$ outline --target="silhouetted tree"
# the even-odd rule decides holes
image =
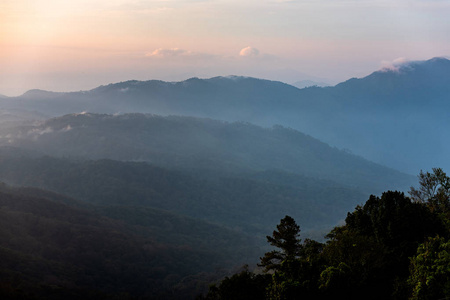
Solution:
[[[248,270],[248,266],[244,266],[244,269],[239,273],[233,275],[233,276],[224,278],[219,286],[215,285],[210,286],[208,294],[204,297],[199,297],[196,299],[217,300],[261,300],[265,299],[266,287],[270,280],[270,275],[266,274],[255,274]]]
[[[410,192],[411,197],[414,201],[426,204],[432,212],[438,213],[441,219],[446,225],[449,230],[450,228],[450,179],[441,168],[433,168],[433,173],[420,171],[419,177],[419,186],[418,190],[413,187],[410,188]]]
[[[302,246],[301,246],[299,237],[300,235],[300,228],[292,217],[286,215],[277,226],[277,230],[274,230],[272,236],[267,236],[267,241],[273,246],[277,247],[280,250],[274,250],[266,253],[264,256],[260,258],[261,262],[259,265],[265,268],[266,273],[271,270],[279,270],[283,261],[294,261],[300,254]]]
[[[436,202],[436,204],[442,201],[448,202],[450,195],[450,178],[446,174],[441,168],[433,168],[433,173],[427,172],[425,173],[421,170],[418,176],[419,180],[419,189],[416,189],[413,187],[410,188],[410,193],[412,200],[419,202]]]

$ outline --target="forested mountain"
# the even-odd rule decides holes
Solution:
[[[108,160],[92,161],[72,161],[47,157],[29,157],[11,154],[4,150],[0,155],[0,180],[19,186],[34,186],[58,192],[92,204],[108,206],[155,208],[198,219],[229,228],[233,228],[250,235],[262,244],[266,234],[283,214],[290,212],[302,221],[306,234],[312,230],[324,230],[333,226],[366,195],[360,191],[328,181],[313,179],[287,173],[270,171],[238,174],[233,175],[210,171],[206,173],[173,171],[137,162],[120,162]]]
[[[142,81],[130,81],[102,86],[89,91],[66,93],[56,93],[34,90],[20,97],[1,99],[1,106],[7,110],[26,107],[29,111],[52,116],[84,111],[99,113],[117,113],[138,112],[168,115],[172,114],[206,117],[230,121],[242,121],[267,126],[278,124],[294,128],[337,147],[346,148],[373,161],[415,174],[431,165],[450,166],[447,154],[450,146],[445,138],[448,124],[450,73],[450,62],[443,58],[435,58],[427,61],[406,63],[394,69],[385,69],[360,79],[351,79],[334,87],[298,89],[283,83],[244,77],[218,77],[207,79],[193,78],[182,82]]]
[[[74,114],[48,120],[39,125],[0,130],[0,144],[4,146],[14,146],[60,157],[73,157],[93,159],[105,158],[126,161],[146,161],[161,166],[189,170],[197,169],[202,171],[209,170],[235,173],[271,170],[282,170],[288,172],[321,179],[325,179],[356,188],[368,193],[379,193],[385,188],[406,190],[414,181],[413,177],[373,163],[356,156],[329,146],[311,137],[294,130],[278,126],[268,129],[245,123],[228,123],[214,120],[183,117],[164,117],[152,115],[134,114],[117,115]]]
[[[19,97],[0,98],[0,181],[6,182],[0,186],[0,251],[2,256],[0,296],[7,298],[133,298],[190,299],[203,290],[207,284],[245,262],[254,263],[268,248],[261,248],[264,239],[282,216],[290,215],[300,223],[303,237],[314,237],[320,241],[306,245],[308,251],[323,251],[322,235],[347,217],[347,224],[337,228],[356,231],[331,232],[330,241],[338,244],[333,252],[369,239],[355,255],[358,259],[369,247],[392,246],[359,234],[362,227],[349,228],[350,211],[372,194],[378,195],[387,190],[407,191],[416,181],[414,176],[399,172],[395,168],[417,174],[419,168],[450,165],[447,153],[450,148],[445,129],[449,127],[450,62],[445,59],[433,59],[425,62],[410,62],[392,69],[381,70],[361,79],[352,79],[332,87],[313,87],[301,89],[279,82],[234,76],[205,79],[193,78],[182,82],[130,81],[102,86],[89,91],[62,93],[33,90]],[[326,272],[323,279],[314,276],[319,289],[321,280],[327,290],[322,296],[331,296],[343,277],[358,278],[359,265],[350,259],[351,271],[338,264],[340,253],[333,253],[332,259],[314,271]],[[401,193],[391,192],[389,199],[370,197],[372,205],[386,203],[403,204],[414,212],[400,229],[411,228],[410,220],[417,220],[445,206],[447,202],[426,207],[414,204]],[[391,280],[406,280],[407,256],[402,254],[401,274]],[[424,235],[408,242],[408,255],[413,255]],[[379,274],[385,274],[384,264],[370,256]],[[393,262],[391,248],[382,248],[387,262]],[[365,289],[368,280],[360,284],[361,291]],[[364,215],[360,221],[365,224],[369,219]],[[401,217],[403,206],[395,211]]]
[[[206,291],[207,284],[227,274],[232,268],[244,263],[255,263],[255,259],[263,253],[261,242],[280,216],[290,212],[303,221],[305,234],[320,239],[324,231],[338,222],[346,212],[364,197],[364,193],[329,181],[315,179],[281,171],[228,172],[192,170],[169,170],[142,162],[97,161],[48,157],[31,150],[3,146],[0,156],[0,179],[14,185],[39,187],[66,194],[70,197],[30,188],[11,188],[3,185],[0,189],[0,211],[2,215],[1,246],[3,261],[0,271],[3,279],[0,294],[6,298],[52,299],[109,298],[120,294],[124,297],[141,297],[153,299],[192,299],[195,295]]]
[[[0,292],[1,299],[110,299],[121,294],[122,299],[142,297],[153,299],[191,299],[203,291],[210,281],[227,273],[224,267],[230,267],[252,253],[258,255],[250,238],[241,233],[183,216],[149,208],[142,208],[88,205],[67,197],[37,189],[23,188],[12,188],[2,184],[0,188],[0,239],[1,243]]]

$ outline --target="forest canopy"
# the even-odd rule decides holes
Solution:
[[[253,273],[246,269],[239,273],[225,279],[217,285],[212,286],[204,299],[329,299],[334,298],[357,299],[442,299],[450,295],[450,216],[449,212],[450,192],[450,179],[442,169],[436,167],[430,172],[419,172],[419,189],[411,188],[409,197],[399,191],[386,191],[379,197],[372,195],[364,205],[357,206],[354,211],[348,213],[344,225],[333,228],[323,243],[307,239],[301,242],[300,235],[300,226],[289,216],[284,217],[271,236],[267,236],[267,241],[276,248],[261,257],[260,269]],[[246,288],[254,290],[253,297],[247,297]]]

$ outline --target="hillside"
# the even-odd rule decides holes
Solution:
[[[164,169],[141,162],[121,162],[109,160],[89,161],[73,161],[48,157],[32,157],[14,154],[15,149],[2,149],[0,156],[0,180],[19,186],[34,186],[65,194],[88,203],[104,206],[120,206],[119,212],[129,211],[130,218],[137,222],[141,217],[142,211],[148,208],[166,211],[229,228],[237,229],[241,232],[251,235],[261,244],[265,244],[265,237],[279,218],[289,213],[302,220],[302,226],[306,233],[313,230],[327,229],[338,223],[346,213],[365,198],[366,194],[354,189],[328,181],[304,177],[290,173],[270,171],[233,174],[228,174],[218,171],[210,171],[205,174],[195,170],[189,172]],[[165,224],[164,217],[160,215],[161,224]]]
[[[368,161],[362,158],[337,149],[292,129],[276,126],[272,128],[264,128],[246,123],[230,123],[205,119],[182,117],[164,117],[152,115],[136,114],[116,115],[74,114],[48,120],[36,126],[26,126],[0,130],[0,145],[13,146],[40,152],[47,155],[62,157],[75,157],[87,159],[109,159],[125,161],[145,161],[160,166],[187,170],[216,171],[236,173],[271,170],[278,170],[315,178],[334,181],[340,184],[359,189],[367,193],[380,193],[385,188],[406,190],[414,181],[413,177]]]
[[[337,147],[344,148],[375,162],[413,174],[432,166],[449,167],[450,163],[447,153],[450,147],[444,128],[448,128],[449,94],[450,62],[443,58],[435,58],[431,60],[405,63],[397,68],[377,71],[363,78],[349,80],[334,87],[313,87],[301,89],[279,82],[234,76],[205,79],[193,78],[182,82],[144,81],[129,81],[102,86],[89,91],[66,93],[54,93],[42,91],[32,91],[20,97],[1,99],[2,107],[7,110],[19,108],[49,116],[84,112],[115,114],[136,112],[169,115],[186,115],[232,121],[242,121],[270,127],[276,124],[296,129]]]
[[[0,251],[2,258],[0,268],[1,283],[0,296],[5,299],[80,299],[110,299],[115,296],[131,298],[191,299],[207,287],[208,282],[226,274],[225,266],[230,268],[251,253],[258,255],[252,248],[252,243],[245,235],[196,220],[169,213],[148,208],[135,212],[133,207],[95,206],[86,205],[80,208],[80,203],[64,196],[36,189],[14,188],[0,185]]]

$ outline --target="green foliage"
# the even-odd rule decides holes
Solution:
[[[377,242],[391,248],[399,258],[406,258],[413,254],[418,244],[423,241],[425,237],[437,233],[441,233],[445,230],[442,226],[441,222],[436,218],[437,215],[432,212],[425,206],[419,203],[413,202],[402,193],[389,191],[382,194],[381,198],[372,195],[363,207],[357,207],[353,213],[349,213],[346,219],[346,225],[349,230],[361,235],[374,237]]]
[[[266,288],[266,298],[287,300],[303,298],[308,299],[328,299],[332,298],[355,299],[391,299],[395,300],[416,299],[442,299],[450,295],[450,242],[448,242],[449,231],[445,225],[448,221],[447,216],[427,201],[412,201],[401,192],[387,191],[379,197],[371,196],[364,205],[356,207],[354,211],[348,214],[345,225],[335,227],[327,236],[328,240],[326,245],[306,239],[304,243],[300,244],[299,233],[300,228],[290,216],[283,218],[272,236],[267,237],[268,242],[279,249],[267,253],[261,260],[261,265],[271,271],[272,277]],[[440,187],[445,185],[445,173],[435,169],[435,174],[442,184],[436,189],[435,198],[446,193]]]
[[[332,266],[327,268],[321,273],[320,278],[319,284],[319,289],[330,290],[339,290],[344,289],[344,290],[352,288],[351,282],[347,279],[352,276],[350,275],[351,271],[351,268],[341,261],[337,267]]]
[[[270,279],[270,275],[256,274],[253,273],[248,270],[248,266],[245,266],[241,272],[230,277],[226,277],[221,281],[220,286],[212,285],[206,297],[200,299],[215,300],[261,300],[265,298],[265,289]]]
[[[448,229],[450,230],[450,179],[441,168],[433,168],[432,173],[420,171],[419,177],[419,189],[412,187],[410,189],[410,195],[414,201],[424,203],[429,207],[431,211],[438,213],[442,219],[446,224]]]
[[[387,250],[385,246],[377,242],[373,237],[361,235],[350,230],[345,226],[336,228],[327,236],[330,238],[323,250],[324,269],[320,276],[318,283],[319,288],[327,295],[337,295],[351,299],[356,299],[366,294],[365,299],[386,299],[389,295],[386,289],[380,289],[380,286],[388,286],[388,266],[386,263]]]
[[[267,287],[267,293],[268,299],[297,299],[299,294],[308,299],[320,299],[323,293],[317,289],[317,282],[318,282],[322,267],[322,263],[320,261],[320,252],[310,254],[312,255],[303,254],[298,258],[292,261],[286,260],[281,263],[280,270],[275,271],[272,275],[272,280]]]
[[[403,193],[388,191],[380,197],[371,196],[364,206],[358,206],[353,213],[349,213],[346,219],[346,225],[340,229],[335,231],[328,237],[332,239],[324,252],[331,260],[331,265],[335,267],[341,262],[346,263],[353,270],[351,279],[362,294],[367,290],[375,298],[397,297],[402,298],[407,289],[406,282],[408,275],[409,257],[414,255],[418,245],[423,242],[426,237],[445,233],[445,228],[435,213],[431,212],[427,206],[410,200]]]
[[[267,287],[267,295],[268,299],[293,299],[300,293],[309,297],[317,297],[318,295],[314,288],[320,273],[320,256],[323,249],[323,244],[309,239],[306,239],[301,245],[300,234],[300,228],[292,217],[287,216],[280,221],[272,236],[267,236],[268,242],[279,249],[268,252],[261,259],[261,264],[266,272],[271,271],[272,275],[272,279],[270,283]]]
[[[298,281],[291,277],[286,275],[286,273],[282,272],[277,272],[272,275],[272,280],[267,288],[267,299],[281,300],[294,299],[296,294],[299,292],[300,284]]]
[[[418,247],[416,256],[411,258],[410,275],[408,282],[411,286],[413,290],[411,299],[416,300],[422,300],[443,299],[450,296],[450,242],[444,238],[438,236],[428,238],[425,242]]]
[[[450,198],[450,178],[446,174],[441,168],[433,168],[432,173],[428,172],[424,172],[421,170],[418,176],[419,180],[419,190],[411,186],[410,192],[411,196],[414,201],[421,202],[430,202],[433,206],[437,205],[437,207],[444,202]]]

